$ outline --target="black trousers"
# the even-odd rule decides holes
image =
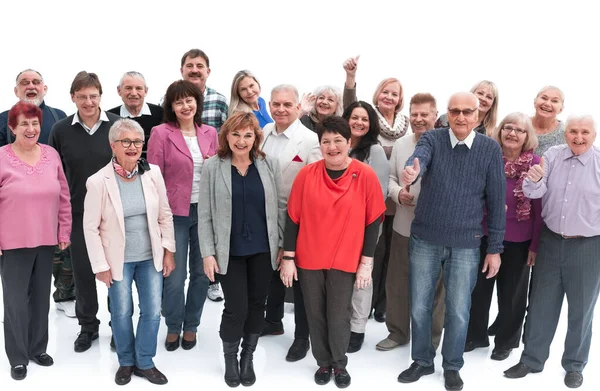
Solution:
[[[394,215],[388,216],[384,220],[382,227],[382,233],[378,241],[374,256],[374,261],[372,273],[373,284],[372,307],[376,313],[385,313],[387,304],[386,299],[386,283],[387,273],[390,255],[393,229],[393,225]]]
[[[273,274],[271,259],[271,254],[267,252],[243,257],[230,256],[226,274],[218,275],[224,295],[224,308],[220,328],[220,338],[226,342],[234,342],[239,340],[246,334],[260,334],[264,325],[264,318],[265,304],[268,292],[270,280]]]
[[[527,298],[530,268],[527,264],[527,260],[530,242],[504,242],[504,251],[501,255],[501,266],[498,273],[494,278],[486,279],[486,273],[481,273],[487,251],[487,237],[482,238],[480,270],[476,286],[472,294],[472,300],[467,342],[488,343],[488,337],[487,333],[490,307],[493,295],[494,285],[496,281],[498,291],[499,329],[495,337],[495,347],[499,349],[510,349],[518,347],[527,305]]]
[[[284,303],[286,291],[286,287],[281,280],[279,271],[275,271],[271,280],[267,301],[265,318],[267,322],[277,323],[282,321],[284,314]],[[293,281],[293,286],[295,329],[294,338],[301,339],[309,339],[309,330],[301,284],[297,281]]]
[[[352,310],[351,304],[355,274],[336,270],[310,270],[298,268],[299,280],[305,293],[305,307],[309,323],[310,337],[312,344],[312,352],[319,367],[345,368],[348,360],[346,354],[351,334],[350,325]]]
[[[92,271],[83,232],[83,213],[73,213],[72,217],[71,250],[76,297],[76,315],[82,331],[98,332],[100,322],[97,317],[98,309],[98,302],[95,275]]]
[[[4,337],[6,353],[11,366],[22,365],[28,365],[29,359],[46,351],[48,340],[48,319],[54,250],[54,246],[39,246],[41,247],[7,250],[3,250],[3,254],[0,258],[0,272],[3,290],[4,314]]]

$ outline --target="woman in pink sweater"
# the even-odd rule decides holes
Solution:
[[[48,340],[48,317],[54,248],[58,244],[62,251],[70,245],[71,223],[71,206],[68,186],[58,153],[51,147],[37,143],[40,133],[43,112],[35,105],[19,101],[8,113],[8,126],[15,136],[15,143],[0,147],[0,256],[0,273],[2,280],[4,307],[4,336],[6,352],[11,366],[11,377],[16,380],[23,380],[27,374],[27,366],[30,359],[42,366],[52,366],[53,360],[46,352]]]

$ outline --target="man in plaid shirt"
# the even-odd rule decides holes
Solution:
[[[206,86],[206,80],[210,74],[209,59],[207,55],[201,50],[197,49],[191,49],[182,56],[181,63],[181,74],[183,79],[189,81],[198,86],[204,97],[204,103],[202,115],[202,122],[208,125],[216,128],[218,133],[222,125],[227,118],[228,108],[225,96]]]

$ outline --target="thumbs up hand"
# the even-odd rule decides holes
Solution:
[[[402,174],[402,180],[404,185],[411,185],[417,178],[420,172],[420,167],[419,162],[417,158],[414,158],[413,166],[406,166],[403,171]]]
[[[545,161],[543,157],[542,157],[539,164],[538,164],[531,166],[527,174],[527,178],[534,182],[538,182],[544,177],[545,173]]]

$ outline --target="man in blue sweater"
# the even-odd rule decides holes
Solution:
[[[437,129],[425,133],[421,136],[413,154],[407,162],[402,175],[403,185],[411,185],[421,176],[421,191],[412,226],[409,246],[410,268],[409,278],[411,303],[412,339],[412,352],[413,364],[398,376],[398,381],[405,383],[417,381],[421,376],[434,373],[435,350],[432,344],[431,328],[433,303],[436,285],[442,269],[446,294],[446,310],[444,339],[442,349],[445,386],[447,390],[461,390],[464,384],[458,372],[464,364],[463,355],[468,327],[471,295],[476,283],[480,256],[479,247],[484,231],[481,223],[486,212],[489,243],[483,271],[489,279],[499,271],[505,226],[505,188],[506,184],[501,149],[496,141],[473,130],[478,121],[478,100],[471,92],[453,94],[448,103],[449,128]]]

